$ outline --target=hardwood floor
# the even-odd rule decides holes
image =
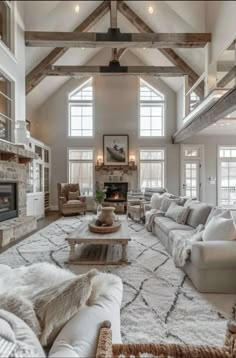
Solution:
[[[38,219],[37,226],[37,230],[34,232],[36,232],[42,229],[53,222],[57,220],[61,217],[61,214],[57,211],[50,211],[46,213],[44,218],[39,220]]]
[[[61,217],[61,214],[57,211],[50,211],[45,214],[45,217],[37,221],[37,229],[30,233],[13,242],[6,246],[0,249],[0,253],[4,252],[5,251],[9,248],[13,246],[17,243],[21,241],[26,239],[38,231],[42,229],[47,226],[53,222],[57,220]]]

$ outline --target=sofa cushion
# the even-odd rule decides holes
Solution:
[[[177,223],[185,225],[190,209],[188,207],[184,207],[179,205],[174,202],[172,202],[167,211],[165,214],[166,217],[168,217],[172,219]]]
[[[165,212],[167,212],[168,209],[171,204],[171,203],[176,202],[174,203],[180,204],[180,200],[181,202],[180,198],[169,198],[164,196],[162,200],[161,207],[160,206],[160,211]]]
[[[173,230],[169,232],[169,241],[170,239],[173,244],[173,241],[181,237],[182,238],[184,239],[189,237],[193,235],[195,233],[195,229],[192,228],[192,231],[191,229],[189,230]]]
[[[171,219],[167,217],[156,217],[154,220],[155,224],[159,225],[159,226],[162,230],[164,232],[168,235],[170,231],[175,230],[192,230],[192,227],[185,225],[179,224],[174,221]]]
[[[86,204],[84,203],[79,200],[71,200],[67,201],[64,205],[63,203],[63,207],[67,207],[78,206],[83,206]]]
[[[219,216],[214,216],[208,224],[205,229],[203,233],[203,241],[217,241],[224,240],[229,241],[236,240],[236,230],[235,226],[234,221],[231,217],[231,219],[227,219]]]
[[[117,283],[107,286],[106,295],[100,296],[96,304],[82,307],[79,311],[63,328],[56,339],[49,353],[49,358],[56,357],[54,358],[65,357],[96,357],[96,348],[98,335],[100,326],[103,321],[107,320],[111,321],[112,333],[112,342],[117,344],[122,343],[120,332],[120,309],[122,298],[122,284],[121,279],[117,276]]]
[[[208,204],[195,201],[193,201],[189,203],[190,204],[185,203],[184,207],[188,206],[191,209],[189,214],[187,220],[186,224],[195,228],[200,224],[205,225],[207,219],[210,212],[212,208],[212,206]]]
[[[79,192],[77,191],[71,192],[73,191],[69,191],[68,194],[68,200],[77,200],[77,199],[79,196]]]
[[[213,207],[209,215],[205,224],[206,226],[210,222],[213,217],[218,216],[228,219],[231,219],[232,218],[232,214],[231,214],[230,210],[224,209],[220,207]]]

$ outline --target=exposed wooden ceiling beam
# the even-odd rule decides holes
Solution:
[[[146,75],[144,74],[153,75],[171,77],[179,76],[183,76],[184,74],[182,70],[176,67],[172,66],[122,66],[116,61],[111,61],[109,66],[51,66],[51,69],[47,69],[44,73],[48,76],[76,76],[82,74],[90,75],[93,74],[126,74],[141,75],[139,74]]]
[[[56,62],[69,48],[60,47],[53,50],[26,76],[26,95],[45,78],[44,72],[48,67]],[[103,1],[73,32],[80,32],[87,31],[101,19],[109,10],[109,1]]]
[[[159,49],[159,51],[167,58],[176,66],[180,68],[188,74],[189,78],[189,83],[190,87],[192,87],[199,77],[197,73],[176,53],[172,49],[168,48]],[[135,26],[138,31],[142,32],[153,33],[153,30],[138,16],[137,15],[127,4],[122,1],[118,1],[118,10]],[[200,85],[196,90],[197,95],[201,98],[205,97],[204,96],[204,86]]]
[[[236,66],[234,66],[221,80],[217,82],[217,87],[219,88],[223,88],[229,84],[234,78],[235,80],[236,74]]]
[[[233,61],[218,61],[217,64],[217,72],[227,72],[231,70],[235,65],[235,62]]]
[[[211,41],[211,33],[122,33],[117,29],[112,28],[107,33],[85,32],[77,33],[79,32],[57,32],[25,31],[25,45],[31,47],[53,47],[57,46],[70,48],[73,47],[86,47],[90,48],[103,47],[127,47],[166,48],[191,48],[195,47],[197,48],[204,47],[207,43]]]
[[[188,123],[174,135],[172,139],[174,143],[179,143],[201,131],[222,118],[231,113],[236,109],[236,86],[227,92],[209,107],[198,115],[188,124]]]
[[[117,1],[110,1],[110,24],[112,29],[116,29],[117,27]]]

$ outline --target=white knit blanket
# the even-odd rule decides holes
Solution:
[[[191,255],[192,247],[193,243],[200,241],[202,241],[202,235],[204,227],[203,225],[199,225],[194,232],[195,233],[190,233],[186,232],[186,234],[182,235],[181,235],[173,241],[173,249],[172,253],[175,266],[180,268],[184,266]]]
[[[158,209],[151,209],[150,211],[146,213],[146,226],[145,224],[147,231],[152,232],[153,222],[154,224],[154,219],[157,217],[163,216],[166,214]]]

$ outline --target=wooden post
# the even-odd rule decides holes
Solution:
[[[116,29],[117,27],[117,1],[110,1],[110,26],[112,29]]]
[[[183,118],[184,118],[189,114],[190,110],[190,95],[187,95],[187,93],[189,89],[189,80],[188,75],[184,75],[186,76],[183,76]]]
[[[210,45],[209,43],[205,46],[204,50],[205,54],[205,78],[204,83],[205,81],[204,88],[204,97],[206,97],[208,95],[209,91],[209,73],[210,57]]]
[[[208,92],[210,92],[215,89],[217,88],[217,62],[210,64],[208,68]]]

